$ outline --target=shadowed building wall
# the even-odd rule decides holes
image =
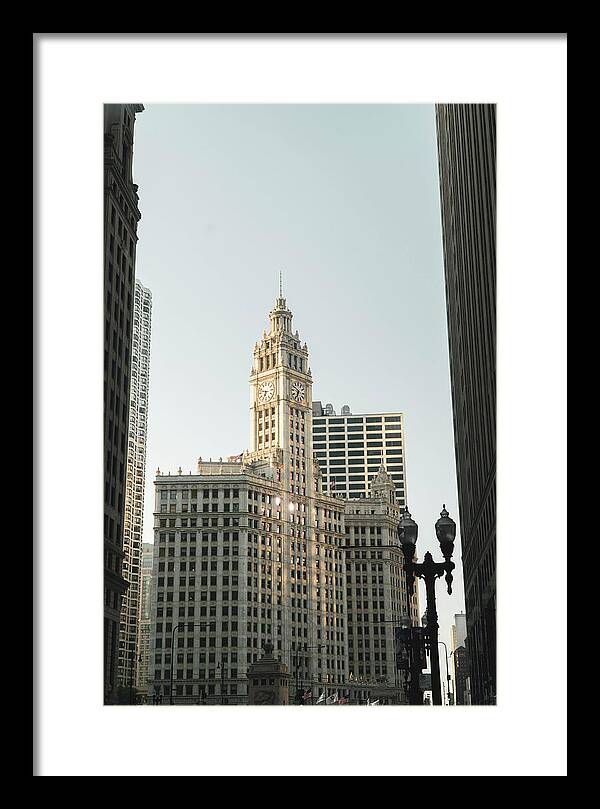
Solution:
[[[467,620],[467,636],[473,704],[496,704],[496,597],[495,574],[496,503],[496,390],[495,367],[496,316],[495,307],[496,269],[496,147],[495,104],[441,104],[436,106],[436,114],[450,365],[464,583]]]
[[[141,217],[138,205],[137,187],[132,178],[133,138],[135,115],[144,109],[140,104],[109,104],[104,106],[104,491],[104,703],[115,701],[117,683],[119,648],[119,625],[121,604],[127,585],[122,573],[123,559],[123,534],[130,382],[132,324],[133,318],[137,224]]]

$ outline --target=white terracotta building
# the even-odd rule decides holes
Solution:
[[[348,535],[345,523],[346,500],[324,492],[319,464],[313,453],[312,377],[307,346],[292,327],[292,315],[281,292],[270,315],[270,328],[255,345],[250,380],[250,449],[240,455],[216,461],[199,459],[195,473],[156,474],[155,543],[153,576],[152,633],[149,690],[160,700],[170,699],[172,680],[174,702],[246,703],[248,667],[260,658],[266,642],[273,642],[273,655],[289,666],[291,702],[316,700],[322,692],[348,694],[349,683],[347,565]],[[385,558],[377,559],[378,547],[374,550],[374,563],[389,568],[393,557],[394,579],[385,572],[390,619],[404,608],[400,589],[391,596],[403,573],[397,577],[390,527],[399,510],[390,502],[381,508],[378,499],[376,513],[363,516],[362,523],[384,525],[386,540]],[[385,662],[386,675],[391,678],[393,645]]]

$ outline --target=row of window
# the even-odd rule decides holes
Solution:
[[[322,476],[325,481],[328,476],[335,476],[338,481],[344,479],[347,474],[356,475],[355,480],[366,480],[370,482],[375,479],[378,470],[374,467],[367,467],[366,471],[364,465],[343,466],[344,461],[333,460],[331,464],[331,468],[323,470]],[[403,465],[391,465],[387,467],[388,475],[394,473],[397,475],[403,471]]]
[[[343,426],[332,426],[332,421],[327,424],[320,425],[316,422],[313,422],[313,432],[322,433],[328,432],[333,433],[340,433],[344,432],[353,433],[367,433],[380,432],[393,433],[398,435],[402,434],[399,426],[387,427],[381,424],[373,425],[367,424],[365,428],[363,425],[353,425],[347,424]]]
[[[387,423],[400,423],[402,417],[399,415],[381,415],[377,416],[360,416],[338,417],[314,417],[314,423],[319,424],[340,424],[344,423],[351,424],[363,423],[366,419],[367,424],[374,423]]]
[[[176,500],[179,493],[182,500],[193,499],[198,499],[199,494],[199,490],[195,489],[173,489],[159,488],[160,496],[160,500]],[[237,488],[231,489],[220,489],[216,487],[212,489],[203,489],[201,494],[202,498],[207,499],[211,497],[216,498],[221,494],[224,499],[235,499],[239,498],[239,491]]]
[[[396,428],[390,429],[384,429],[379,426],[367,426],[366,431],[361,427],[350,427],[313,427],[313,434],[317,434],[314,440],[326,440],[327,433],[330,437],[329,440],[344,440],[343,434],[348,433],[348,440],[357,440],[364,439],[365,435],[369,439],[375,437],[380,437],[385,433],[387,438],[393,437],[402,438],[402,431]]]

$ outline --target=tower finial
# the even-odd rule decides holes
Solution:
[[[279,274],[279,298],[283,298],[283,294],[282,275],[282,271],[280,271]]]

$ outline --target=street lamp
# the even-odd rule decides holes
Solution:
[[[442,641],[438,641],[438,645],[443,645],[445,649],[446,663],[447,687],[448,701],[449,706],[452,704],[451,699],[451,690],[450,686],[451,682],[451,678],[449,673],[448,660],[452,653],[448,654],[448,650],[446,644]]]
[[[312,650],[318,650],[326,647],[326,644],[318,644],[320,645],[307,646],[303,649],[295,650],[294,661],[296,672],[296,700],[297,704],[302,705],[302,700],[301,693],[302,687],[300,683],[299,672],[299,657],[301,652],[308,652]],[[312,694],[312,682],[311,684],[311,696]]]
[[[400,622],[397,633],[401,646],[402,653],[406,652],[408,657],[403,668],[408,676],[408,697],[410,705],[423,705],[423,697],[420,682],[420,675],[425,663],[424,654],[424,631],[422,627],[413,627],[409,617],[405,616]]]
[[[225,684],[225,670],[223,658],[223,655],[221,655],[221,661],[217,665],[217,670],[221,670],[220,681],[220,697],[221,705],[225,705],[225,695],[224,691],[225,687],[224,682]]]
[[[439,629],[435,598],[435,580],[445,574],[448,594],[452,593],[452,571],[456,565],[451,561],[456,531],[456,525],[450,517],[444,505],[440,516],[435,525],[436,533],[445,561],[441,563],[434,562],[431,552],[426,552],[423,563],[413,563],[418,532],[418,526],[405,506],[398,528],[399,538],[405,558],[405,569],[410,596],[414,592],[414,576],[424,579],[426,588],[427,608],[427,633],[430,649],[432,677],[432,700],[434,705],[442,705],[439,665],[438,634]]]
[[[180,629],[185,627],[185,622],[178,622],[173,625],[172,633],[171,654],[170,683],[170,705],[174,705],[173,694],[174,662],[175,656],[175,632]],[[202,623],[194,623],[192,626],[205,628],[206,626],[210,626],[210,622],[204,622]]]
[[[299,679],[299,650],[295,650],[295,652],[292,659],[293,659],[295,670],[296,692],[296,702],[299,706],[302,702],[301,697]]]
[[[296,688],[295,699],[297,704],[302,704],[301,695],[302,687],[300,681],[300,673],[299,660],[300,654],[314,650],[325,648],[327,644],[323,643],[324,644],[313,645],[304,647],[304,649],[294,649],[288,648],[282,651],[284,655],[290,654],[289,655],[294,668],[295,682],[295,690]],[[311,694],[312,692],[312,683],[311,685]]]

